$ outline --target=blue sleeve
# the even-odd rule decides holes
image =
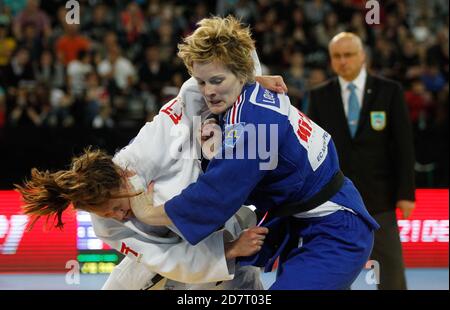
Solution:
[[[246,153],[242,160],[236,158],[237,149],[242,148],[248,151],[249,141],[257,141],[256,132],[245,134],[241,132],[235,144],[226,139],[227,133],[225,128],[225,136],[222,146],[221,158],[215,157],[210,163],[207,171],[199,179],[165,204],[166,213],[188,242],[192,244],[196,244],[223,225],[241,206],[254,188],[264,176],[268,170],[261,169],[261,165],[265,160],[257,154],[253,157]],[[233,158],[229,159],[230,152],[234,153]]]

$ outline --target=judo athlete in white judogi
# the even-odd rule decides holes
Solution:
[[[224,242],[237,238],[243,229],[255,225],[256,221],[254,214],[244,207],[224,225],[224,229],[215,232],[194,247],[180,237],[175,227],[155,227],[144,224],[135,218],[122,222],[92,214],[93,227],[97,236],[112,247],[126,255],[122,262],[116,267],[102,289],[144,289],[148,287],[171,289],[263,289],[259,277],[259,269],[251,266],[239,267],[234,262],[225,260]],[[145,190],[150,182],[154,180],[154,204],[159,205],[177,195],[190,184],[196,181],[201,172],[201,166],[195,148],[194,134],[198,128],[194,128],[194,118],[205,120],[209,112],[198,89],[196,81],[191,78],[183,84],[178,96],[163,107],[153,121],[146,124],[132,142],[114,156],[113,162],[122,168],[137,174],[128,179],[136,191]],[[261,71],[255,52],[256,74],[260,75]]]

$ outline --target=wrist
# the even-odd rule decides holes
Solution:
[[[224,243],[225,258],[228,260],[234,259],[237,257],[236,252],[234,246],[234,241],[230,241],[232,242],[228,242]]]

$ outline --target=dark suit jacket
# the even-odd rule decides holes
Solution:
[[[414,165],[414,151],[411,125],[401,86],[395,82],[368,74],[365,87],[362,107],[357,130],[354,138],[352,139],[348,128],[346,115],[344,111],[339,82],[337,78],[328,81],[311,92],[309,109],[308,113],[311,119],[328,132],[332,136],[338,152],[341,168],[345,175],[352,180],[362,195],[368,211],[372,214],[394,209],[396,201],[401,199],[415,200]]]

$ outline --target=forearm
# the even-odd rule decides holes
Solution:
[[[224,244],[224,248],[225,256],[226,260],[230,260],[234,259],[238,256],[235,250],[234,249],[233,242],[225,242]]]
[[[170,219],[166,213],[165,210],[165,206],[164,204],[157,207],[152,208],[152,212],[150,217],[150,221],[153,223],[149,225],[159,226],[162,226],[173,225],[172,221]]]
[[[132,204],[132,208],[133,212],[137,219],[148,225],[155,226],[163,226],[174,225],[170,219],[167,215],[165,211],[165,207],[166,206],[162,205],[155,207],[150,204],[148,200],[146,201]],[[135,197],[137,197],[146,194],[141,194]]]

